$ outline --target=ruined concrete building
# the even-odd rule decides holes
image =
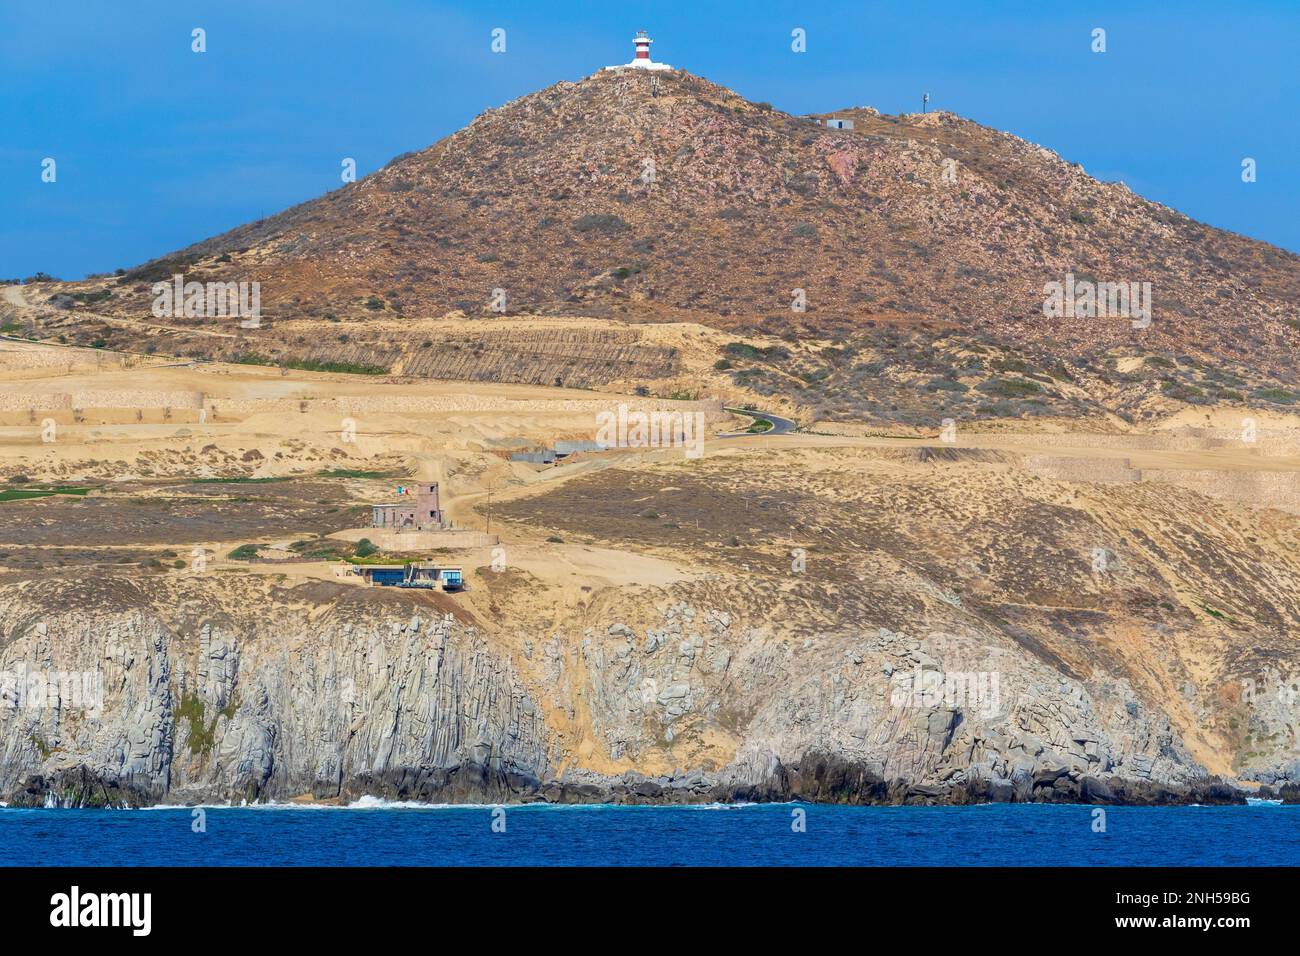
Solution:
[[[443,512],[440,507],[437,482],[418,482],[411,485],[398,487],[399,496],[410,496],[407,501],[388,504],[376,504],[372,506],[372,527],[396,531],[424,531],[441,530],[445,528]]]

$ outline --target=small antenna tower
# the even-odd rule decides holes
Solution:
[[[923,94],[923,113],[928,112],[928,103],[931,95],[927,92]]]

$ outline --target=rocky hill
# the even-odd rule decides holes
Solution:
[[[883,116],[870,109],[845,110],[855,129],[832,129],[748,100],[702,78],[679,72],[658,76],[599,73],[576,83],[562,82],[484,113],[462,130],[330,194],[207,240],[109,279],[61,289],[98,313],[147,318],[151,283],[180,272],[197,281],[259,281],[268,324],[318,318],[360,329],[376,319],[455,314],[490,316],[495,290],[503,290],[506,311],[689,319],[780,335],[843,339],[880,325],[966,332],[1023,347],[1045,347],[1058,359],[1124,347],[1242,363],[1285,378],[1299,337],[1300,258],[1280,249],[1203,225],[1114,183],[1102,183],[1048,149],[945,113]],[[1045,317],[1044,286],[1069,274],[1083,282],[1151,283],[1152,324],[1138,329],[1128,318]],[[181,319],[167,325],[230,331],[231,319]],[[791,309],[796,289],[805,290],[805,311]]]
[[[849,802],[1241,802],[1249,792],[1300,800],[1293,636],[1300,625],[1300,422],[1276,407],[1300,402],[1292,358],[1299,336],[1300,258],[1196,223],[1017,138],[944,114],[890,117],[850,108],[851,131],[784,114],[689,74],[604,73],[528,95],[336,192],[112,276],[0,288],[0,330],[3,342],[0,557],[0,802],[96,805],[309,799],[715,801],[801,798]],[[439,478],[458,527],[499,533],[503,548],[448,553],[466,573],[459,595],[361,587],[341,562],[372,504],[412,477]],[[552,467],[511,460],[512,451],[595,437],[594,397],[558,386],[617,392],[616,402],[704,398],[797,416],[814,434],[713,436],[699,459],[639,447],[579,455]],[[180,273],[190,282],[260,282],[262,324],[242,329],[235,318],[151,314],[152,285]],[[1151,283],[1151,322],[1045,315],[1044,286],[1070,274],[1081,282]],[[453,386],[427,379],[529,384]]]

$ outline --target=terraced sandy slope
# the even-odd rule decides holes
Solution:
[[[508,461],[510,449],[593,435],[596,411],[616,403],[704,411],[711,436],[739,424],[712,404],[534,386],[337,375],[144,357],[8,342],[0,346],[0,488],[52,494],[0,501],[0,670],[26,664],[69,669],[113,659],[114,686],[101,715],[37,711],[0,724],[4,794],[20,802],[56,792],[137,802],[228,796],[335,799],[362,791],[434,799],[721,799],[801,796],[844,800],[1087,799],[1227,799],[1210,775],[1248,785],[1286,786],[1296,758],[1294,703],[1282,688],[1300,657],[1300,524],[1294,492],[1300,457],[1296,419],[1259,414],[1247,441],[1236,411],[1194,409],[1140,432],[1110,418],[1001,421],[948,436],[885,434],[860,426],[775,437],[710,438],[698,459],[669,447],[580,454],[554,467]],[[468,589],[457,596],[368,589],[339,573],[372,501],[392,499],[395,484],[417,476],[440,480],[456,527],[492,531],[500,543],[424,554],[465,567]],[[997,699],[897,701],[900,687],[922,674],[997,676]],[[238,545],[256,545],[261,562],[228,557]],[[187,724],[196,698],[209,716]]]

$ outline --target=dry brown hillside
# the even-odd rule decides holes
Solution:
[[[968,342],[1015,351],[1010,372],[1038,372],[1039,381],[994,382],[952,409],[965,417],[1032,412],[1035,401],[1057,414],[1083,414],[1091,402],[1130,412],[1153,394],[1180,400],[1293,400],[1291,358],[1299,337],[1300,259],[1289,252],[1200,224],[1115,184],[1099,182],[1047,149],[944,113],[883,116],[870,109],[845,110],[857,128],[840,131],[757,104],[702,78],[681,72],[659,76],[601,73],[513,100],[423,151],[406,154],[355,184],[112,277],[83,284],[27,290],[32,304],[69,291],[93,314],[148,320],[152,282],[180,273],[195,281],[259,281],[266,327],[243,338],[230,319],[179,318],[148,326],[97,323],[83,311],[45,325],[42,337],[217,357],[309,357],[410,374],[541,382],[534,373],[495,359],[469,367],[438,338],[402,342],[401,324],[417,317],[490,317],[493,290],[504,290],[508,314],[583,315],[645,321],[684,320],[843,350],[800,357],[781,370],[759,362],[741,384],[835,415],[905,419],[908,391],[960,393],[984,380],[960,382]],[[1136,330],[1127,318],[1060,319],[1043,315],[1043,286],[1067,274],[1099,282],[1151,282],[1154,313],[1151,326]],[[523,342],[525,365],[579,369],[563,383],[611,381],[633,342],[566,341]],[[1158,375],[1125,397],[1125,354],[1156,355],[1184,374]],[[844,402],[862,380],[905,365],[912,374],[895,395]],[[636,356],[629,380],[668,378],[677,370],[674,354]],[[497,344],[451,341],[451,350],[495,351]],[[806,290],[806,312],[791,309],[794,289]],[[942,335],[941,357],[930,347]]]

